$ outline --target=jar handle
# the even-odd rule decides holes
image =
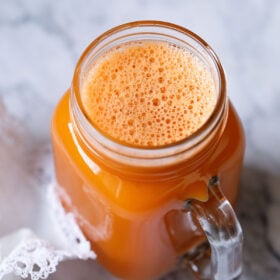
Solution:
[[[243,236],[241,226],[231,205],[224,195],[220,187],[219,179],[216,175],[210,179],[208,186],[209,190],[209,199],[205,202],[194,200],[187,201],[186,205],[186,209],[191,211],[192,217],[198,221],[206,235],[211,249],[211,255],[207,249],[208,246],[201,246],[199,251],[196,250],[196,254],[190,254],[186,255],[187,265],[197,279],[229,280],[236,279],[239,277],[242,271],[242,250]],[[206,270],[205,261],[207,254],[210,259],[211,269]]]

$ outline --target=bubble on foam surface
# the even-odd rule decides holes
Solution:
[[[159,146],[177,142],[191,135],[205,123],[214,109],[217,97],[214,81],[210,71],[200,60],[187,50],[159,41],[144,41],[126,44],[113,49],[101,56],[88,73],[81,89],[82,102],[87,116],[94,126],[111,137],[127,144],[145,146]]]

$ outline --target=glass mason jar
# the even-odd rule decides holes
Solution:
[[[198,257],[198,248],[203,261],[207,255],[200,245],[208,238],[211,248],[212,279],[234,279],[241,271],[242,231],[230,204],[235,204],[238,190],[238,184],[244,151],[244,135],[240,121],[226,94],[226,83],[224,71],[218,58],[208,44],[195,34],[184,28],[169,23],[154,21],[141,21],[121,25],[106,32],[93,41],[84,52],[77,64],[71,87],[65,94],[57,106],[52,119],[52,136],[57,184],[61,201],[66,210],[74,214],[79,225],[90,242],[99,262],[116,276],[126,279],[154,279],[171,270],[183,256],[197,277],[202,277],[201,258]],[[161,40],[187,49],[200,59],[210,70],[214,80],[217,93],[217,101],[213,112],[205,124],[191,136],[177,143],[159,147],[145,148],[124,145],[109,138],[92,125],[87,118],[81,101],[80,88],[94,62],[105,52],[118,45],[139,40]]]

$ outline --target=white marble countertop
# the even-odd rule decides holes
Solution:
[[[37,150],[40,145],[50,143],[49,127],[51,115],[55,105],[64,92],[69,87],[76,62],[85,47],[98,35],[112,27],[125,22],[143,19],[154,19],[168,21],[187,27],[197,33],[211,45],[220,57],[228,76],[228,92],[244,124],[247,140],[247,148],[242,177],[238,212],[245,234],[244,271],[242,280],[255,280],[280,279],[280,274],[280,109],[280,78],[279,74],[280,56],[280,1],[272,0],[224,1],[214,0],[210,1],[202,0],[195,1],[141,0],[132,1],[124,0],[76,0],[45,0],[0,0],[0,103],[4,104],[9,115],[21,121],[28,132],[28,141],[23,141],[24,148],[31,152]],[[92,262],[70,261],[60,265],[57,272],[49,278],[54,280],[101,279],[102,268]],[[168,279],[180,279],[175,275],[171,275]]]

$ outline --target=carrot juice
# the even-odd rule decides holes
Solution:
[[[200,227],[182,207],[187,199],[206,201],[208,197],[207,182],[212,175],[219,175],[224,194],[234,204],[237,196],[239,175],[244,151],[244,140],[243,131],[238,117],[232,105],[226,98],[224,74],[217,58],[209,54],[201,52],[187,44],[161,33],[157,36],[145,32],[139,37],[136,32],[127,33],[127,26],[125,35],[108,42],[109,37],[120,32],[116,29],[98,38],[85,52],[77,65],[71,89],[67,91],[57,106],[52,119],[52,135],[58,192],[65,209],[74,213],[79,225],[90,242],[99,262],[116,276],[125,279],[141,280],[155,279],[173,268],[179,257],[206,239]],[[193,40],[200,40],[191,34]]]

